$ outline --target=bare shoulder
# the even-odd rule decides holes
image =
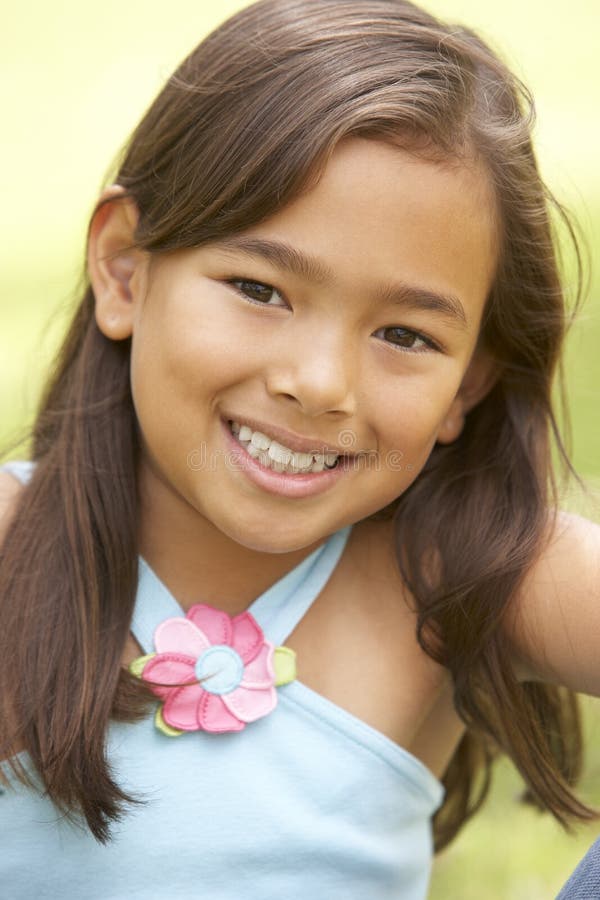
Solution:
[[[550,601],[556,595],[573,588],[580,592],[591,591],[598,591],[598,581],[600,574],[600,525],[573,513],[559,511],[549,519],[545,543],[541,553],[526,577],[523,590],[520,595],[519,605],[525,613],[529,607],[543,603],[545,598]]]
[[[394,523],[390,520],[366,520],[354,526],[348,554],[350,562],[342,589],[343,603],[338,610],[334,632],[336,660],[341,657],[341,648],[349,649],[344,684],[352,684],[353,712],[417,757],[439,777],[445,770],[464,728],[454,711],[451,675],[424,652],[417,639],[417,614],[416,603],[403,578],[398,565]],[[360,660],[360,679],[356,678],[356,660]],[[348,703],[347,697],[342,694],[343,702]]]
[[[18,500],[24,488],[23,484],[6,471],[0,471],[0,546],[1,546],[9,524],[18,504]],[[0,770],[0,783],[4,784],[8,783],[6,777]]]
[[[581,516],[563,511],[558,511],[549,518],[545,541],[540,555],[525,579],[532,598],[570,583],[577,583],[582,587],[592,587],[598,578],[600,559],[600,525]],[[523,602],[528,603],[527,597],[523,596]]]
[[[19,498],[25,486],[7,471],[0,471],[0,544],[1,544],[12,516],[16,509]]]
[[[562,684],[577,690],[596,694],[600,693],[600,571],[600,525],[577,515],[560,511],[549,520],[547,537],[541,553],[525,578],[515,601],[513,613],[507,621],[522,677]]]

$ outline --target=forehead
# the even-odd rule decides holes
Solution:
[[[477,328],[496,269],[498,238],[496,206],[489,177],[481,164],[426,160],[391,144],[354,137],[338,144],[316,183],[281,210],[247,232],[251,236],[286,242],[319,265],[323,279],[348,296],[354,292],[372,293],[373,283],[403,282],[415,287],[456,296],[465,308],[467,321]]]

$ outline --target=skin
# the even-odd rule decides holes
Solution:
[[[144,441],[141,483],[145,507],[140,541],[143,555],[174,573],[188,571],[191,585],[201,580],[211,595],[248,600],[339,528],[365,519],[403,492],[420,471],[436,441],[451,441],[459,435],[466,413],[490,385],[491,364],[478,354],[473,360],[481,316],[495,267],[493,208],[485,175],[475,167],[453,168],[420,160],[384,143],[355,139],[338,146],[318,185],[271,218],[246,232],[246,236],[282,241],[327,265],[332,277],[323,284],[285,272],[275,265],[213,244],[151,260],[143,253],[120,252],[131,240],[137,214],[131,202],[111,204],[97,215],[90,237],[90,272],[97,300],[97,324],[109,338],[133,337],[131,371],[134,402]],[[249,416],[331,444],[351,433],[354,446],[379,464],[360,465],[323,494],[295,500],[268,493],[226,464],[221,417]],[[438,313],[408,310],[375,302],[377,287],[398,281],[457,297],[467,316],[464,329]],[[236,277],[277,286],[267,306],[250,302],[226,282]],[[441,349],[417,341],[412,349],[402,349],[383,338],[383,329],[396,326],[425,332]],[[211,465],[189,466],[200,448]],[[177,576],[178,596],[187,597],[184,575]],[[207,550],[199,560],[198,546]]]

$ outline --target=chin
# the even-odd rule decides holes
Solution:
[[[332,529],[325,534],[318,531],[313,527],[293,527],[287,528],[279,526],[272,529],[266,529],[263,522],[253,527],[246,523],[241,527],[241,523],[237,523],[238,527],[224,531],[232,540],[249,550],[260,553],[281,554],[295,552],[312,546],[325,540],[326,537],[337,529]]]

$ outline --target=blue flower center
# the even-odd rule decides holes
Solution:
[[[227,645],[214,645],[205,650],[197,660],[195,668],[196,676],[201,683],[202,688],[210,693],[219,695],[228,693],[237,688],[243,678],[244,666],[242,659],[234,649]]]

